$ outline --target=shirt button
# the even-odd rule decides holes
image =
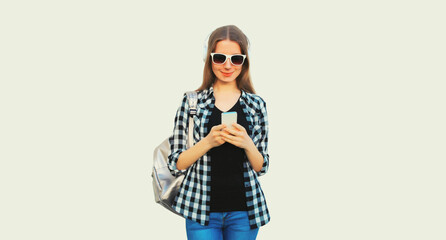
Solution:
[[[251,185],[249,183],[245,183],[245,187],[249,187]]]

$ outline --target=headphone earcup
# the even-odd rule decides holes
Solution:
[[[203,54],[203,60],[205,63],[207,56],[208,58],[207,54],[208,48],[208,44],[209,38],[211,34],[211,32],[206,38],[204,43]]]

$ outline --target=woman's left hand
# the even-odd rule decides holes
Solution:
[[[233,123],[232,126],[235,127],[231,129],[229,128],[224,128],[221,135],[222,135],[224,140],[240,148],[246,149],[251,147],[255,145],[254,144],[252,140],[249,136],[245,128],[237,123]]]

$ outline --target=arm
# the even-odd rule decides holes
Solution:
[[[234,145],[244,149],[247,157],[252,167],[257,173],[259,176],[263,175],[267,172],[269,165],[269,156],[267,148],[268,144],[268,122],[265,102],[261,100],[260,107],[260,118],[259,125],[255,126],[255,131],[252,139],[248,134],[246,130],[240,124],[234,123],[235,130],[228,129],[226,128],[223,134],[223,139],[228,142]]]
[[[259,123],[260,127],[254,135],[255,136],[253,140],[253,141],[257,143],[256,146],[258,150],[262,156],[263,160],[263,163],[261,169],[258,173],[258,176],[261,176],[267,173],[269,166],[268,142],[269,138],[268,133],[269,135],[269,127],[267,111],[266,103],[261,98],[260,109],[260,119]]]
[[[188,115],[188,110],[189,108],[186,94],[184,94],[181,104],[177,111],[175,116],[173,134],[169,138],[170,149],[170,153],[168,156],[168,167],[173,174],[184,173],[184,171],[177,169],[177,163],[179,156],[182,152],[186,150],[187,145],[187,141]]]
[[[212,127],[210,133],[196,144],[187,150],[182,152],[179,157],[177,164],[177,169],[181,170],[186,169],[198,160],[202,156],[206,153],[211,149],[218,146],[222,145],[225,141],[221,138],[221,130],[226,127],[224,124],[222,124]]]
[[[224,143],[221,137],[221,130],[226,126],[222,124],[213,127],[208,135],[193,146],[187,149],[188,126],[189,118],[188,114],[189,108],[186,94],[184,95],[182,103],[178,109],[176,114],[174,131],[173,135],[168,139],[171,147],[171,153],[168,157],[168,168],[175,173],[183,172],[211,149]]]
[[[264,159],[263,155],[262,155],[252,141],[252,145],[251,143],[248,148],[245,148],[245,152],[248,159],[253,169],[258,173],[262,170]]]
[[[196,144],[190,148],[182,152],[179,156],[176,166],[178,170],[184,170],[191,166],[194,163],[201,157],[205,154],[212,148],[210,144],[207,142],[205,138],[201,140]]]
[[[263,175],[266,171],[268,164],[269,157],[266,152],[266,157],[262,153],[264,148],[255,145],[254,141],[249,136],[244,127],[236,123],[232,124],[236,130],[228,129],[224,129],[225,133],[223,134],[224,138],[223,139],[228,142],[236,146],[244,149],[247,157],[252,167],[259,175]]]

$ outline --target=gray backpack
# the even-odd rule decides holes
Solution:
[[[184,174],[177,174],[175,177],[168,168],[168,156],[171,152],[169,138],[166,138],[159,146],[155,148],[153,157],[152,180],[154,195],[156,203],[160,204],[167,209],[176,214],[181,215],[172,208],[172,205],[185,176]],[[197,93],[194,91],[186,92],[189,104],[189,121],[187,143],[187,148],[193,145],[193,117],[196,113],[197,105]]]

